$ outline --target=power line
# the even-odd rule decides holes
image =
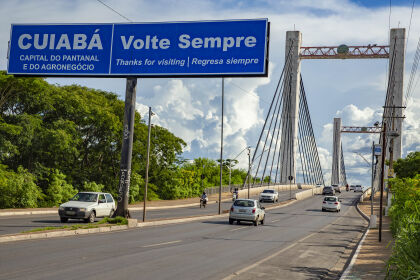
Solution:
[[[128,21],[133,22],[133,21],[117,11],[110,6],[103,2],[104,1],[98,0],[97,1],[106,7],[111,10],[115,13],[117,14]]]
[[[409,23],[409,27],[407,36],[406,43],[405,54],[407,49],[409,38],[411,27],[413,13],[415,2],[415,0],[413,0],[412,6],[410,19]]]

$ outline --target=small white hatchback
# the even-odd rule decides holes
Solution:
[[[70,219],[82,219],[87,222],[94,222],[96,217],[108,217],[112,216],[116,208],[114,199],[111,194],[107,193],[97,192],[79,192],[69,201],[60,205],[58,212],[61,222],[66,222]]]
[[[325,196],[322,203],[322,211],[333,211],[340,212],[341,210],[341,200],[336,196]]]

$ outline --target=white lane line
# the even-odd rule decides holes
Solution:
[[[279,219],[275,220],[270,221],[272,222],[277,222],[281,220],[282,219]]]
[[[165,245],[177,243],[182,242],[182,240],[178,240],[174,241],[166,242],[154,244],[142,246],[143,248],[152,247],[163,245]]]
[[[239,229],[249,228],[247,227],[241,227],[237,228],[229,230],[229,231],[233,232],[231,231],[241,230]]]

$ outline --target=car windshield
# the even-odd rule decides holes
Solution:
[[[234,202],[234,206],[245,207],[254,207],[254,203],[253,201],[245,200],[237,200]]]
[[[96,202],[97,200],[97,194],[89,193],[78,193],[70,200],[74,201],[89,202]]]
[[[274,190],[264,190],[263,193],[274,193]]]
[[[356,187],[361,188],[361,185],[356,185]]]
[[[325,196],[324,201],[333,202],[337,201],[336,200],[336,198],[334,197],[326,197]]]

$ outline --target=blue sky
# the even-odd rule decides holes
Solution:
[[[289,30],[298,30],[302,32],[302,46],[320,46],[388,44],[388,26],[408,29],[411,11],[412,1],[392,1],[391,15],[389,23],[389,1],[279,0],[237,1],[215,0],[102,0],[132,20],[141,22],[176,21],[226,19],[268,18],[271,23],[270,46],[270,74],[268,78],[238,78],[226,79],[225,98],[225,135],[224,158],[232,158],[248,145],[255,145],[284,62],[285,33]],[[370,125],[380,119],[386,92],[387,60],[306,60],[302,62],[302,73],[312,120],[326,181],[328,182],[331,173],[332,123],[334,117],[341,117],[343,125]],[[218,158],[220,151],[220,111],[221,79],[167,79],[139,79],[137,91],[137,109],[146,118],[147,107],[151,106],[156,113],[153,122],[165,127],[188,143],[183,156],[187,158],[202,157]],[[0,69],[6,69],[7,44],[11,23],[63,23],[124,22],[124,19],[95,0],[22,0],[18,1],[0,0]],[[369,159],[368,150],[373,138],[368,136],[344,135],[343,142],[345,161],[350,183],[370,184],[369,169],[363,159],[355,153],[362,152]],[[405,114],[404,151],[420,150],[420,85],[417,85]],[[50,78],[49,83],[63,85],[72,83],[114,92],[124,99],[125,79],[63,78]],[[415,50],[420,34],[420,6],[415,5],[406,55],[405,76],[408,81]],[[238,158],[240,167],[246,167],[246,155]]]

